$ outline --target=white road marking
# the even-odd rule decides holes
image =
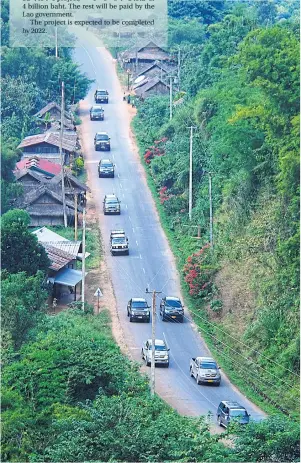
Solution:
[[[125,208],[128,209],[128,207],[129,206],[125,205]],[[124,198],[124,195],[123,196]]]
[[[142,269],[145,275],[145,273],[146,273],[144,268],[142,268]]]
[[[117,174],[118,178],[120,178],[120,174],[119,173]]]
[[[136,239],[136,244],[138,247],[138,241]]]
[[[123,199],[125,196],[123,192],[122,195]],[[126,207],[127,207],[127,206],[126,205]]]
[[[143,255],[139,254],[140,259],[142,260],[142,256]]]
[[[135,229],[133,227],[132,229],[133,233],[135,233]]]
[[[121,190],[123,188],[121,183],[119,183]]]
[[[130,221],[132,221],[130,215],[128,217]]]

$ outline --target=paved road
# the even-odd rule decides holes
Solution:
[[[180,296],[178,276],[168,244],[161,228],[151,195],[146,184],[142,167],[131,143],[127,103],[122,101],[122,93],[110,55],[103,49],[85,47],[75,50],[75,58],[89,77],[96,80],[86,98],[81,104],[82,130],[86,162],[89,172],[89,184],[97,206],[101,214],[101,232],[106,245],[105,249],[108,268],[111,276],[117,303],[120,320],[124,327],[125,341],[131,350],[134,358],[139,360],[142,342],[151,336],[151,324],[141,323],[129,323],[126,312],[127,301],[132,297],[146,297],[145,288],[160,290],[165,295]],[[197,386],[195,380],[189,376],[189,362],[191,357],[209,354],[200,337],[196,332],[186,311],[187,318],[183,324],[162,322],[157,315],[157,339],[165,337],[170,348],[171,360],[169,369],[156,368],[156,387],[161,396],[182,413],[190,415],[207,414],[210,410],[214,415],[220,400],[236,400],[245,406],[255,419],[262,417],[262,413],[231,385],[223,374],[221,387]],[[130,245],[130,255],[111,257],[108,246],[110,230],[115,228],[122,228],[126,231]],[[96,87],[108,89],[110,96],[109,105],[104,105],[105,120],[91,122],[89,118],[89,109],[93,102],[93,95]],[[121,199],[121,216],[104,216],[102,212],[102,203],[104,195],[113,192]],[[116,163],[115,179],[98,179],[97,167],[99,159],[109,157]],[[93,142],[95,131],[107,131],[111,139],[111,153],[95,152]],[[152,299],[146,296],[150,304]]]

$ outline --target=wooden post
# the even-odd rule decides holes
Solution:
[[[75,200],[75,228],[74,233],[75,237],[75,241],[77,241],[78,222],[78,206],[77,195],[75,192],[74,202]]]
[[[83,250],[82,257],[82,309],[84,312],[85,306],[85,229],[86,225],[85,220],[85,214],[86,212],[84,207],[83,210],[83,229],[82,234],[83,232],[82,241],[82,252]]]

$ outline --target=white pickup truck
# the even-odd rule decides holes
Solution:
[[[124,254],[129,255],[129,245],[127,236],[125,234],[124,230],[112,230],[110,236],[110,251],[112,255],[119,254]]]
[[[195,378],[198,384],[212,383],[219,386],[221,381],[221,376],[218,365],[212,358],[206,357],[198,357],[190,359],[190,376]]]

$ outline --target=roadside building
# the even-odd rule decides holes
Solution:
[[[157,95],[161,95],[168,94],[169,92],[169,86],[158,77],[156,77],[149,79],[145,79],[144,81],[139,83],[138,85],[134,86],[134,91],[137,96],[143,100],[148,97],[150,96]]]
[[[57,130],[60,126],[61,120],[61,109],[59,105],[54,102],[50,102],[34,115],[36,119],[36,124],[42,131],[46,131],[52,127],[55,127]],[[64,130],[68,130],[73,131],[74,129],[74,119],[72,114],[67,111],[64,111],[64,116],[63,120]]]
[[[60,173],[61,171],[61,164],[52,162],[46,159],[41,158],[37,156],[33,156],[31,157],[22,159],[16,164],[16,168],[15,173],[24,169],[26,169],[51,178]]]
[[[151,41],[142,46],[136,46],[129,50],[119,53],[118,58],[119,62],[123,69],[128,70],[132,73],[135,74],[143,68],[150,65],[157,61],[167,64],[173,64],[173,59],[167,51],[157,45],[152,41]]]
[[[28,136],[24,138],[18,147],[22,152],[22,158],[40,157],[59,164],[61,163],[60,154],[60,136],[59,132],[48,132],[41,134]],[[78,148],[77,134],[73,132],[64,132],[62,140],[62,151],[65,164],[69,164],[72,159],[76,157]]]

